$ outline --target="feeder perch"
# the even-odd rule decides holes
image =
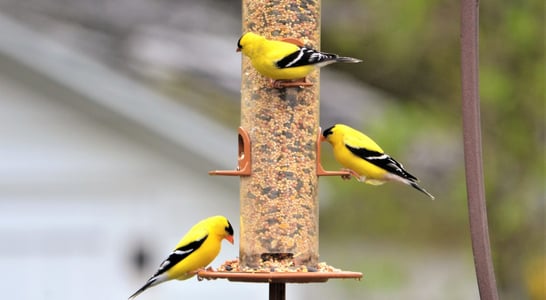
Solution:
[[[351,173],[348,171],[328,171],[324,169],[321,163],[321,146],[323,139],[321,132],[322,132],[322,130],[319,126],[319,130],[318,137],[316,143],[316,152],[317,160],[316,158],[317,166],[316,164],[317,175],[320,176],[333,176],[350,177]]]
[[[236,170],[217,170],[209,171],[209,175],[235,176],[251,176],[251,151],[250,138],[247,132],[240,126],[238,129],[238,165]]]

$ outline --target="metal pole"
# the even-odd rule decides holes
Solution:
[[[272,282],[270,283],[269,284],[269,300],[285,300],[286,298],[286,284],[284,283]]]
[[[469,214],[469,221],[475,267],[481,300],[498,300],[498,294],[491,255],[484,187],[483,176],[480,118],[479,95],[479,63],[478,48],[479,0],[461,0],[461,65],[463,136],[467,193]]]

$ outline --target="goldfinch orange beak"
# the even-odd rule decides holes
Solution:
[[[231,235],[227,236],[224,238],[232,244],[234,244],[234,237]]]
[[[236,52],[240,52],[241,50],[241,48],[237,48],[236,51]]]
[[[319,138],[320,142],[323,142],[327,140],[325,136],[324,138],[324,135],[320,135],[320,140]]]

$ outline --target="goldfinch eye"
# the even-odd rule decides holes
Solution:
[[[327,128],[327,129],[323,131],[323,136],[326,137],[329,135],[333,134],[333,130],[334,126],[333,126],[329,128]]]
[[[228,234],[233,235],[234,233],[234,232],[233,228],[229,222],[228,220],[228,225],[229,226],[225,227],[225,230]]]

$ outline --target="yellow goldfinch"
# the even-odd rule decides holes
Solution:
[[[323,131],[322,138],[328,141],[333,147],[334,156],[337,161],[345,167],[349,169],[348,171],[360,181],[374,185],[379,185],[389,181],[397,181],[411,186],[424,193],[432,199],[435,199],[431,194],[417,184],[418,179],[406,171],[401,164],[387,154],[370,138],[364,134],[348,126],[341,124],[337,124]]]
[[[341,57],[335,54],[321,52],[305,47],[298,41],[293,39],[277,40],[269,40],[262,36],[249,32],[241,36],[238,42],[237,52],[241,51],[245,55],[249,57],[254,68],[264,76],[275,80],[272,85],[277,88],[293,86],[308,86],[313,84],[305,82],[305,77],[316,67],[322,67],[332,63],[340,62],[343,63],[358,63],[362,60],[349,57]]]
[[[184,280],[191,278],[201,269],[207,266],[218,254],[221,248],[221,243],[224,238],[233,244],[233,228],[227,219],[222,216],[214,216],[203,220],[193,226],[179,242],[169,257],[162,262],[156,272],[146,283],[146,284],[128,298],[132,299],[147,289],[151,287],[166,281],[175,279]]]

